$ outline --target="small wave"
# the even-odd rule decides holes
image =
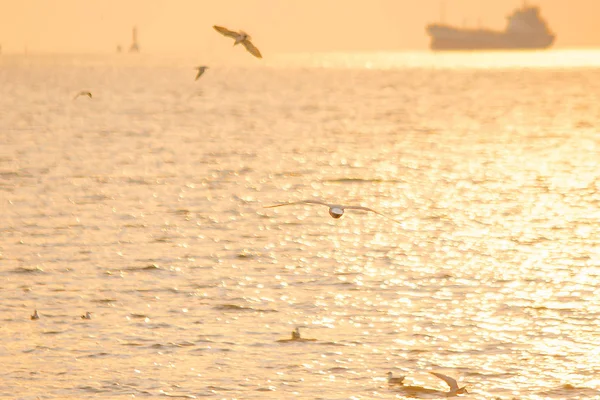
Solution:
[[[160,395],[172,398],[185,398],[196,399],[197,397],[192,395],[184,394],[179,394],[167,392],[160,390]]]
[[[98,358],[108,356],[112,355],[111,354],[106,352],[101,352],[99,353],[93,354],[82,357],[85,358]]]
[[[250,307],[245,307],[232,304],[222,304],[214,307],[214,309],[218,310],[227,311],[246,311],[267,312],[277,312],[277,310],[267,309],[257,309]]]
[[[45,271],[40,267],[18,267],[9,272],[19,274],[38,274],[45,273]]]
[[[600,395],[600,391],[592,388],[586,387],[579,387],[569,384],[565,384],[555,388],[538,393],[544,396],[548,396],[560,398],[572,398],[576,396],[596,397],[596,396]]]
[[[256,391],[263,392],[265,392],[276,391],[276,387],[272,386],[267,386],[269,387],[263,387],[256,389]]]
[[[251,260],[249,259],[254,259],[257,255],[247,251],[242,251],[242,252],[237,254],[236,257],[238,259],[246,259]]]
[[[326,341],[328,342],[319,341],[318,343],[319,345],[334,346],[340,346],[344,347],[348,345],[345,344],[336,342]]]
[[[88,392],[97,393],[107,392],[108,391],[104,390],[90,386],[86,385],[84,386],[78,386],[78,389]]]
[[[148,317],[147,315],[141,314],[137,314],[133,313],[135,314],[130,314],[130,316],[131,318],[144,319]]]
[[[159,270],[162,268],[156,264],[148,264],[150,265],[135,267],[128,267],[123,269],[123,270],[128,271],[154,271]]]
[[[333,367],[329,369],[328,372],[333,373],[344,373],[348,371],[350,369],[346,367]]]
[[[91,300],[90,302],[94,303],[98,303],[105,304],[115,302],[118,300],[114,299],[104,298],[106,299],[101,299]]]
[[[384,179],[376,178],[372,179],[356,178],[340,178],[336,179],[332,179],[324,180],[324,182],[333,183],[402,183],[402,181],[393,179],[389,180],[390,179]]]

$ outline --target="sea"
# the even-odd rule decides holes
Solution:
[[[240,61],[215,63],[196,81],[198,58],[142,54],[98,55],[4,54],[0,56],[0,390],[1,399],[392,399],[445,397],[450,387],[429,372],[445,373],[467,389],[464,399],[600,399],[600,50],[554,50],[534,52],[435,53],[427,51],[264,55],[261,61],[235,47]],[[379,213],[348,208],[340,219],[330,217],[327,205],[299,203],[269,209],[265,206],[306,201],[367,207]],[[404,386],[387,384],[388,373],[405,377]],[[290,340],[297,326],[303,340]]]

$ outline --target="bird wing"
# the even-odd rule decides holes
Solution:
[[[402,223],[382,213],[367,207],[357,206],[343,206],[343,208],[348,209],[353,209],[367,211],[372,212],[379,215],[391,220],[397,223]]]
[[[198,70],[198,72],[195,79],[196,81],[205,71],[205,69],[201,67],[197,68]]]
[[[73,100],[79,97],[80,96],[90,96],[88,97],[92,98],[92,96],[91,92],[83,91],[82,91],[78,93],[73,97]]]
[[[455,379],[440,373],[436,372],[431,372],[429,373],[437,377],[447,383],[452,391],[456,391],[459,389],[458,386],[457,382]]]
[[[258,58],[262,58],[262,56],[259,50],[253,45],[251,41],[246,39],[241,42],[248,52]]]
[[[323,205],[329,207],[329,204],[318,201],[310,200],[303,200],[305,201],[300,201],[287,203],[279,204],[268,206],[263,206],[263,208],[273,208],[283,206],[301,204],[314,204]]]
[[[225,36],[230,37],[236,39],[239,35],[239,33],[234,31],[229,30],[226,28],[220,26],[214,25],[213,28],[217,31]]]

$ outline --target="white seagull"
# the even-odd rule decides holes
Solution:
[[[264,208],[271,208],[299,204],[314,204],[327,206],[329,209],[329,213],[334,219],[338,219],[344,214],[344,210],[348,209],[359,210],[365,211],[372,212],[379,215],[391,220],[397,223],[402,223],[386,215],[367,207],[359,206],[349,206],[334,204],[330,204],[319,201],[309,200],[304,200],[302,201],[293,202],[287,203],[279,204],[268,206],[264,206]]]
[[[80,92],[74,96],[73,100],[77,99],[80,96],[88,96],[91,100],[92,96],[92,95],[90,91],[82,91]]]
[[[405,378],[405,376],[399,377],[393,377],[393,373],[392,372],[388,372],[388,384],[391,385],[403,385],[403,382]]]
[[[446,397],[453,397],[459,394],[463,394],[468,393],[466,389],[466,387],[460,387],[460,389],[457,382],[455,379],[440,373],[436,372],[429,372],[433,375],[437,377],[447,383],[450,388],[449,392],[446,393]]]
[[[92,313],[88,311],[87,311],[85,315],[81,315],[81,319],[91,320],[89,319],[91,319],[91,315]]]
[[[251,41],[251,37],[246,33],[242,31],[236,32],[220,26],[214,25],[213,28],[217,31],[225,36],[235,39],[234,46],[240,43],[245,47],[247,51],[253,55],[258,58],[262,58],[260,51],[253,45]]]
[[[209,67],[207,66],[199,66],[195,68],[198,70],[197,74],[195,78],[195,80],[198,80]]]
[[[31,321],[32,320],[36,320],[40,318],[39,314],[38,314],[37,310],[34,310],[34,314],[30,316]]]

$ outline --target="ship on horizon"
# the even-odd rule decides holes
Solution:
[[[507,25],[504,31],[500,31],[484,28],[460,28],[442,23],[429,24],[425,29],[431,38],[430,49],[435,50],[483,50],[506,49],[544,49],[549,47],[554,43],[555,35],[550,30],[545,20],[541,17],[539,8],[534,6],[528,6],[525,2],[522,7],[513,11],[507,18]]]

